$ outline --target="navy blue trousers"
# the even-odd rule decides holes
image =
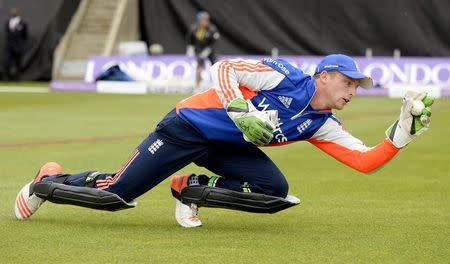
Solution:
[[[157,126],[155,130],[137,147],[128,160],[116,174],[100,174],[93,187],[115,193],[128,202],[145,193],[174,173],[193,162],[197,165],[207,169],[221,177],[216,186],[222,188],[238,191],[242,191],[242,185],[248,186],[252,192],[262,193],[275,196],[284,197],[288,194],[288,184],[284,176],[274,163],[259,149],[255,146],[242,147],[228,144],[208,141],[188,123],[182,119],[172,110]],[[65,180],[66,185],[84,186],[88,175],[92,175],[92,171],[71,175]],[[52,176],[46,180],[52,180]]]

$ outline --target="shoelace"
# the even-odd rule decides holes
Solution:
[[[197,216],[198,214],[198,208],[196,204],[192,203],[191,203],[190,207],[194,215]]]
[[[27,202],[31,202],[33,207],[37,207],[37,208],[41,206],[45,201],[46,200],[36,197],[35,194],[33,194],[32,195],[28,197]],[[34,197],[32,197],[33,195],[34,195]]]

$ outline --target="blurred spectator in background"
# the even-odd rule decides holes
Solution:
[[[7,20],[5,24],[6,38],[4,60],[4,71],[6,80],[18,80],[19,76],[23,70],[22,59],[25,49],[25,45],[28,35],[27,25],[22,19],[18,8],[11,8],[11,17]],[[14,67],[14,71],[10,71],[13,69]]]
[[[164,52],[164,48],[161,44],[155,43],[154,43],[150,45],[149,50],[150,55],[162,55]]]
[[[215,25],[210,22],[210,17],[208,13],[204,11],[202,11],[197,14],[197,23],[192,25],[188,33],[187,38],[187,48],[186,55],[191,57],[194,56],[197,58],[197,65],[196,72],[195,89],[199,88],[201,80],[201,74],[205,67],[205,61],[208,59],[213,65],[216,61],[216,58],[214,50],[215,41],[221,37]]]

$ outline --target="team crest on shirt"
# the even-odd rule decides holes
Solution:
[[[289,108],[291,103],[293,99],[292,97],[282,96],[278,96],[279,101],[287,108]]]
[[[301,134],[311,125],[312,121],[311,119],[308,119],[302,123],[298,126],[297,127],[298,132]]]

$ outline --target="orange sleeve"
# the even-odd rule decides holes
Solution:
[[[309,139],[308,141],[323,151],[346,165],[363,173],[370,173],[386,164],[389,161],[399,152],[399,149],[394,146],[387,138],[381,143],[376,146],[365,152],[350,149],[335,143],[331,141],[314,139]]]

